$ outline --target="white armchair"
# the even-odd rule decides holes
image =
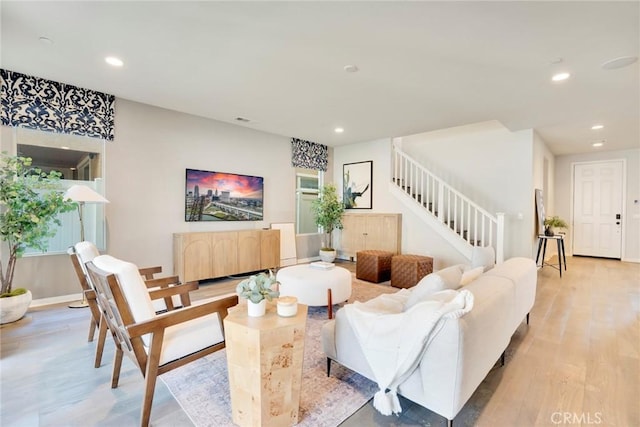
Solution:
[[[123,353],[128,355],[140,369],[145,379],[145,389],[141,413],[141,426],[148,426],[153,397],[157,376],[225,347],[223,321],[229,308],[238,304],[238,295],[225,296],[206,303],[157,314],[144,281],[135,265],[106,255],[100,255],[87,264],[88,273],[95,288],[98,304],[116,343],[112,381],[113,388],[117,387]]]
[[[69,248],[69,254],[88,306],[91,312],[91,316],[88,341],[93,341],[95,334],[96,327],[99,327],[94,366],[100,367],[108,328],[106,322],[101,322],[101,311],[97,303],[94,288],[88,275],[85,264],[100,255],[98,249],[92,242],[82,241]],[[139,273],[145,280],[146,285],[150,292],[156,312],[163,312],[190,305],[189,292],[198,288],[197,283],[191,283],[181,284],[177,276],[155,279],[154,275],[163,272],[160,266],[140,268]]]

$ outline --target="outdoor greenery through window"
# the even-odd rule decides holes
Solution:
[[[76,184],[85,185],[100,194],[104,194],[104,155],[105,141],[100,139],[61,134],[12,127],[11,132],[16,155],[33,158],[33,166],[38,168],[47,173],[54,170],[63,174],[60,182],[61,188],[65,190]],[[78,210],[60,214],[61,225],[55,236],[49,240],[47,254],[66,253],[68,248],[81,240],[80,221]],[[85,240],[93,242],[99,249],[106,250],[106,241],[104,205],[100,204],[86,203],[83,209],[83,216]],[[24,256],[44,254],[39,249],[27,248]]]
[[[318,228],[315,222],[311,207],[311,203],[318,198],[320,183],[323,177],[321,172],[312,170],[297,168],[296,171],[296,234],[318,233]]]

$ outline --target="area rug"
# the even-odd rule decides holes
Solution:
[[[377,389],[375,383],[333,362],[330,377],[326,377],[326,360],[321,343],[321,327],[327,320],[327,311],[325,307],[309,307],[306,329],[302,385],[298,425],[312,427],[335,427],[355,412],[372,398]],[[234,426],[231,417],[231,407],[227,369],[226,352],[223,350],[164,374],[160,377],[164,382],[196,427],[217,427]],[[349,301],[365,301],[383,293],[388,293],[398,291],[387,285],[377,285],[353,279],[353,292]]]

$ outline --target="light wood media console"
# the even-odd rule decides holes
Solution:
[[[280,261],[280,230],[274,229],[244,230],[231,231],[174,233],[173,240],[173,264],[174,274],[179,276],[183,282],[203,280],[279,267]]]

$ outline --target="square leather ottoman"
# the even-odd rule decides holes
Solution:
[[[375,250],[365,250],[356,252],[357,263],[356,261],[356,278],[359,279],[371,282],[378,283],[389,280],[391,276],[391,260],[394,253],[389,251]]]
[[[392,257],[391,270],[391,286],[402,288],[407,288],[415,286],[422,278],[433,271],[433,258],[427,256],[415,255],[395,255]]]

